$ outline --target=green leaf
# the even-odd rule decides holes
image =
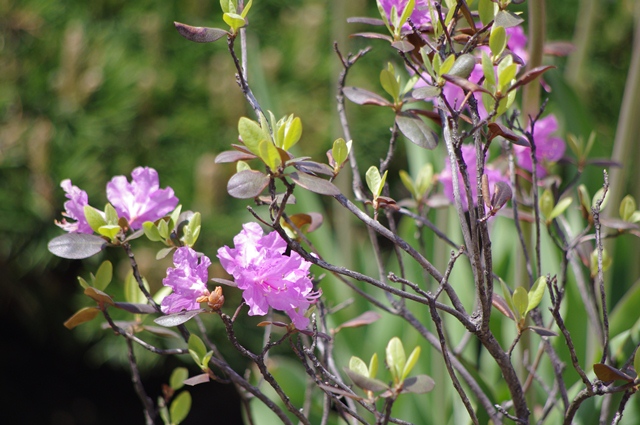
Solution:
[[[448,74],[451,69],[452,69],[456,59],[454,54],[450,54],[441,65],[439,71],[439,75],[446,74]]]
[[[188,369],[184,367],[176,367],[173,371],[170,377],[169,382],[170,387],[174,390],[178,390],[184,385],[184,381],[189,377]]]
[[[249,164],[247,162],[243,161],[238,161],[236,164],[236,172],[238,173],[242,171],[249,170],[251,170],[251,168]]]
[[[395,384],[399,384],[406,362],[406,355],[402,343],[398,337],[393,337],[389,342],[386,348],[386,362]]]
[[[242,16],[235,13],[224,13],[223,20],[229,25],[231,29],[234,34],[241,28],[245,25],[245,21]]]
[[[495,77],[495,73],[492,60],[485,51],[482,51],[482,67],[485,80],[487,87],[492,93],[495,92],[496,81]]]
[[[583,184],[582,184],[578,186],[578,197],[582,207],[589,215],[591,214],[590,199],[590,195],[585,185]]]
[[[245,4],[243,9],[241,13],[241,17],[245,19],[248,13],[251,8],[252,4],[252,0],[249,0],[248,3]]]
[[[349,154],[349,150],[350,144],[349,145],[341,138],[339,138],[334,141],[331,154],[334,160],[338,167],[341,167],[343,163],[347,160]]]
[[[518,314],[513,303],[513,300],[512,295],[506,283],[502,278],[499,278],[503,293],[503,296],[507,304],[507,305],[513,314],[517,315]]]
[[[526,315],[530,311],[537,307],[540,303],[544,294],[547,284],[547,280],[545,276],[539,277],[531,288],[528,294],[528,304],[524,314]]]
[[[100,313],[100,309],[93,307],[86,307],[79,310],[66,321],[64,322],[64,326],[68,329],[72,329],[81,324],[89,321],[94,319]]]
[[[160,236],[163,240],[169,239],[170,235],[169,227],[167,222],[163,219],[162,219],[158,221],[157,229]]]
[[[235,13],[236,11],[236,5],[237,3],[233,0],[220,0],[220,2],[221,8],[224,13]]]
[[[378,168],[372,165],[367,171],[365,175],[367,184],[370,191],[372,192],[374,199],[380,195],[381,191],[381,183],[382,179],[379,172]]]
[[[623,198],[620,204],[619,210],[620,218],[626,221],[631,221],[633,214],[637,208],[635,200],[633,196],[628,195]]]
[[[107,223],[104,217],[104,212],[100,211],[95,208],[85,204],[84,208],[84,212],[85,218],[90,227],[96,232],[102,226],[106,225]]]
[[[549,221],[551,221],[551,214],[554,208],[555,204],[552,193],[551,193],[550,189],[546,189],[540,197],[539,201],[539,205],[540,211],[545,218]]]
[[[95,278],[93,282],[93,286],[97,289],[103,291],[108,286],[112,279],[113,271],[113,267],[111,262],[107,260],[102,263],[98,269],[96,273]]]
[[[631,223],[636,223],[640,222],[640,211],[635,211],[631,216],[628,221],[633,222]]]
[[[195,334],[191,334],[188,341],[188,345],[189,351],[192,355],[197,361],[199,365],[202,363],[202,360],[205,356],[207,352],[206,347],[202,340]]]
[[[140,289],[137,282],[134,277],[132,271],[129,271],[125,279],[124,286],[124,293],[125,301],[129,303],[135,304],[144,303],[146,302],[146,298]]]
[[[592,208],[595,208],[597,203],[603,198],[604,190],[604,188],[600,188],[594,195],[592,199],[592,203],[591,204]],[[608,190],[602,202],[600,207],[600,211],[604,210],[607,204],[610,197],[609,195],[611,191],[609,190]]]
[[[491,32],[489,40],[489,45],[492,55],[494,59],[499,58],[503,52],[506,46],[507,42],[506,31],[504,27],[498,26],[494,26]]]
[[[259,145],[259,156],[264,162],[272,171],[276,171],[282,162],[278,151],[274,144],[270,141],[262,140]]]
[[[259,146],[260,142],[264,139],[264,134],[262,129],[258,123],[245,117],[241,117],[238,124],[238,131],[241,138],[246,147],[254,154],[257,156],[260,156]]]
[[[148,221],[143,223],[143,230],[146,237],[150,240],[155,242],[158,241],[163,241],[163,239],[160,234],[158,230],[158,229],[153,222]]]
[[[456,59],[452,67],[448,73],[452,75],[458,76],[464,78],[468,78],[471,73],[475,67],[475,57],[470,54],[463,54]]]
[[[498,7],[497,3],[493,2],[490,0],[480,0],[478,6],[478,11],[482,24],[485,25],[489,24],[494,18],[498,11]]]
[[[192,401],[190,393],[187,391],[183,391],[175,397],[171,404],[170,411],[170,415],[172,424],[177,425],[181,423],[185,419],[189,413],[191,407]]]
[[[419,195],[414,185],[413,181],[407,172],[403,170],[400,170],[399,174],[402,182],[406,189],[410,192],[412,197],[416,200],[420,199],[419,198]]]
[[[433,183],[433,178],[434,172],[432,163],[427,163],[422,166],[418,173],[416,180],[416,189],[420,197],[423,197],[429,189]]]
[[[516,313],[518,317],[518,321],[525,317],[529,301],[528,298],[528,294],[525,288],[520,286],[515,289],[512,298],[515,309],[515,313]]]
[[[370,377],[369,371],[364,361],[358,357],[354,356],[353,355],[350,359],[349,364],[349,369],[352,371],[364,376],[368,376]]]
[[[498,78],[500,89],[500,91],[504,93],[508,88],[511,84],[515,77],[517,72],[517,66],[514,62],[501,69],[499,66],[498,72],[499,70]],[[501,63],[506,61],[504,59]],[[507,56],[510,58],[512,56]]]
[[[172,231],[177,225],[181,213],[182,207],[182,205],[178,205],[171,214],[170,217],[170,227]]]
[[[400,380],[403,381],[405,380],[417,362],[420,356],[421,350],[420,346],[416,346],[408,358],[402,373],[402,375]]]
[[[387,68],[382,70],[380,74],[380,81],[381,85],[386,92],[391,96],[394,102],[397,102],[399,99],[400,85],[398,80],[395,74],[395,71],[392,64],[389,62]]]
[[[598,274],[598,250],[594,249],[590,256],[590,268],[591,276],[594,277]],[[602,256],[602,270],[603,272],[607,271],[610,267],[612,263],[612,259],[609,255],[606,249],[603,249]]]
[[[293,146],[300,140],[302,133],[302,126],[301,121],[299,117],[296,117],[286,123],[285,128],[285,132],[283,145],[281,149],[288,150]]]
[[[119,218],[117,212],[113,206],[109,203],[107,203],[105,207],[105,219],[107,223],[107,225],[116,225],[118,224],[118,220]]]
[[[374,353],[371,358],[370,361],[368,370],[369,372],[369,377],[373,379],[376,377],[378,369],[378,358],[377,353]]]
[[[554,219],[563,213],[569,206],[572,202],[574,198],[568,198],[568,197],[560,200],[553,208],[548,218],[548,220],[552,220]]]
[[[190,247],[195,245],[201,230],[201,214],[196,211],[190,219],[187,225],[183,228],[184,235],[183,239],[185,244]]]
[[[101,226],[98,230],[99,234],[108,238],[113,241],[114,239],[121,230],[120,226],[116,225],[104,225],[106,226]]]
[[[83,289],[85,289],[90,286],[86,281],[86,280],[79,276],[77,278],[79,282],[79,283]]]
[[[427,375],[418,375],[404,380],[402,388],[403,392],[408,392],[418,394],[423,394],[431,391],[435,386],[435,382],[432,378]]]
[[[166,257],[174,248],[175,247],[167,247],[159,250],[156,254],[156,260],[160,260]]]
[[[415,0],[409,0],[406,5],[398,22],[397,25],[399,27],[398,31],[402,29],[401,28],[414,11],[415,5]]]

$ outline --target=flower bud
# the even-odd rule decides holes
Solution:
[[[208,297],[208,305],[211,309],[215,311],[220,310],[224,303],[225,299],[222,293],[222,287],[218,286]]]

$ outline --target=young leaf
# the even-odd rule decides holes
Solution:
[[[350,359],[349,364],[349,369],[352,371],[364,376],[370,376],[369,373],[367,366],[363,360],[358,357],[354,356],[353,355]]]
[[[603,200],[604,188],[600,188],[594,195],[592,199],[591,208],[595,208],[598,202],[602,199],[603,199],[600,206],[600,211],[604,210],[607,204],[610,197],[609,195],[611,191],[610,190],[606,192],[606,196],[605,194]]]
[[[124,288],[124,294],[126,302],[134,304],[143,303],[146,301],[146,298],[140,289],[133,275],[133,271],[130,271],[125,279]]]
[[[413,377],[407,378],[403,383],[403,392],[408,392],[417,394],[421,394],[429,392],[435,387],[435,382],[432,378],[427,375],[418,375]]]
[[[187,416],[191,408],[192,400],[190,393],[187,391],[183,391],[171,402],[170,413],[171,421],[172,425],[177,425],[181,423]]]
[[[598,274],[598,250],[594,249],[590,256],[590,270],[592,278]],[[602,270],[603,272],[608,270],[612,263],[612,260],[608,253],[606,249],[603,249],[602,256]]]
[[[263,140],[259,142],[259,155],[263,162],[268,166],[271,171],[276,171],[282,162],[278,151],[274,144],[271,141]]]
[[[93,282],[93,286],[98,290],[103,291],[108,286],[112,279],[113,269],[111,262],[107,260],[102,263],[98,269],[95,278]]]
[[[392,376],[394,383],[398,384],[404,370],[406,362],[406,355],[402,343],[398,337],[393,337],[389,342],[386,348],[386,362]]]
[[[454,54],[450,54],[440,66],[439,71],[439,75],[448,74],[449,72],[453,67],[455,60],[456,59]]]
[[[493,58],[499,58],[503,52],[506,46],[507,41],[506,34],[504,27],[498,26],[494,26],[492,29],[489,40],[489,45]]]
[[[636,203],[634,197],[630,195],[626,195],[623,199],[620,204],[619,211],[620,217],[622,220],[629,221],[636,210]]]
[[[564,212],[572,202],[573,198],[571,198],[567,197],[559,201],[553,208],[551,212],[548,217],[549,221],[554,219],[556,218]]]
[[[106,224],[109,225],[117,225],[118,223],[118,216],[117,212],[113,206],[109,203],[107,203],[105,207],[105,216]]]
[[[339,138],[334,141],[332,149],[331,154],[338,168],[342,167],[343,163],[347,160],[349,152],[350,145],[347,145],[343,138]]]
[[[260,154],[259,147],[260,141],[264,139],[264,134],[262,129],[258,123],[245,117],[241,117],[238,123],[238,131],[241,138],[244,144],[251,152],[257,156]]]
[[[514,291],[512,298],[513,304],[515,308],[515,311],[518,317],[518,322],[525,317],[525,316],[529,301],[528,298],[528,293],[524,287],[518,286]]]
[[[547,284],[547,280],[545,276],[539,277],[531,288],[528,294],[528,304],[526,310],[524,314],[525,315],[530,311],[537,307],[540,303],[544,294]]]
[[[478,10],[481,21],[483,25],[487,25],[493,20],[495,16],[498,11],[498,4],[489,0],[480,0],[478,6]]]
[[[506,302],[508,307],[511,311],[512,313],[517,315],[516,309],[513,303],[513,298],[512,294],[507,285],[502,278],[499,278],[503,293],[503,296]]]
[[[380,74],[380,81],[381,85],[385,91],[391,96],[394,102],[398,102],[400,87],[399,82],[395,74],[395,71],[391,63],[388,63],[387,68],[383,69]]]
[[[549,221],[553,220],[550,217],[555,205],[554,198],[553,200],[553,195],[550,190],[551,189],[546,189],[540,197],[539,202],[539,206],[541,214]]]
[[[231,29],[231,33],[233,34],[237,33],[238,30],[244,26],[246,22],[242,16],[235,13],[224,13],[223,20],[229,25]]]
[[[405,380],[417,362],[420,356],[421,350],[420,346],[416,346],[408,358],[402,373],[401,380],[401,381],[405,381]]]
[[[204,358],[207,352],[206,347],[203,341],[195,334],[191,334],[188,341],[188,347],[190,352],[193,352],[194,358],[198,360],[199,364],[201,364],[201,362]]]
[[[84,208],[84,212],[85,218],[90,227],[96,232],[102,226],[106,225],[107,221],[105,220],[104,213],[100,211],[95,208],[85,204]]]
[[[370,378],[364,375],[355,372],[345,367],[344,371],[354,383],[355,385],[364,390],[369,391],[376,392],[388,390],[389,388],[385,383],[379,380]]]
[[[402,27],[409,17],[410,17],[414,10],[415,6],[415,0],[409,0],[406,5],[397,23],[398,28],[395,28],[397,29],[399,35]]]
[[[378,358],[377,353],[374,353],[371,358],[370,361],[368,371],[369,369],[369,377],[373,379],[374,378],[376,377],[378,369]]]
[[[302,126],[301,121],[299,117],[296,117],[286,123],[284,127],[284,139],[282,149],[289,150],[293,146],[300,140],[302,132]]]
[[[244,6],[243,11],[242,9],[241,16],[242,18],[246,18],[246,17],[248,13],[251,8],[252,4],[252,0],[249,0]]]
[[[176,367],[173,371],[170,377],[169,382],[170,387],[174,390],[178,390],[184,385],[184,381],[188,378],[189,374],[188,373],[188,369],[185,367]]]
[[[158,230],[158,229],[153,222],[148,221],[143,223],[143,230],[146,237],[151,241],[163,241],[163,239]]]
[[[411,195],[415,200],[419,200],[419,196],[412,179],[411,178],[408,173],[404,170],[400,170],[399,174],[400,176],[401,181],[405,187],[411,194]]]
[[[485,51],[482,51],[482,66],[483,72],[485,79],[486,84],[487,82],[487,88],[492,91],[492,89],[496,87],[495,73],[492,60]]]

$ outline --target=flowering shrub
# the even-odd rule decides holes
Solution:
[[[171,188],[160,189],[158,174],[151,167],[133,169],[131,183],[123,175],[106,184],[109,203],[102,211],[88,205],[88,195],[66,180],[61,183],[68,199],[63,215],[74,222],[56,223],[67,232],[49,242],[50,252],[74,260],[96,255],[107,247],[123,248],[132,267],[123,302],[106,292],[111,281],[111,263],[104,262],[89,280],[78,279],[92,305],[81,309],[64,324],[71,329],[101,314],[113,331],[126,339],[136,391],[144,406],[146,423],[153,424],[157,418],[175,425],[185,419],[191,403],[189,392],[173,393],[184,384],[200,385],[212,380],[235,385],[253,424],[255,402],[261,402],[284,423],[408,423],[391,415],[401,395],[404,400],[437,389],[456,398],[454,413],[468,423],[573,423],[584,400],[624,393],[615,414],[610,415],[603,402],[601,417],[620,419],[639,382],[631,365],[640,370],[636,350],[612,349],[603,273],[612,263],[604,248],[602,226],[605,224],[617,232],[605,236],[639,235],[640,211],[628,196],[619,205],[620,218],[601,217],[603,205],[608,201],[608,175],[605,171],[603,188],[592,197],[585,188],[550,175],[548,164],[567,158],[557,119],[541,106],[535,90],[523,93],[520,107],[517,94],[523,87],[538,87],[540,77],[553,67],[522,62],[535,59],[524,50],[523,18],[509,10],[510,0],[480,0],[473,10],[465,1],[377,1],[382,23],[375,19],[359,19],[388,33],[359,33],[360,37],[386,41],[403,67],[388,63],[379,72],[382,94],[346,85],[348,72],[368,50],[345,56],[336,45],[336,52],[343,68],[336,96],[344,138],[337,138],[327,152],[328,161],[294,154],[294,145],[304,146],[302,119],[293,114],[278,118],[260,106],[234,46],[244,35],[252,2],[221,1],[224,28],[195,27],[175,22],[176,28],[190,42],[214,42],[225,36],[238,83],[255,117],[238,117],[239,143],[217,156],[216,163],[236,163],[226,191],[235,198],[253,200],[257,209],[249,208],[258,222],[245,223],[234,239],[234,247],[199,247],[208,252],[215,248],[220,265],[234,280],[209,276],[210,258],[193,250],[200,233],[200,213],[183,210]],[[305,190],[326,197],[368,231],[360,268],[340,264],[334,253],[322,252],[307,235],[320,227],[324,216],[310,211],[292,213],[289,205]],[[407,357],[403,341],[394,334],[384,348],[387,377],[378,377],[378,357],[374,348],[369,363],[352,354],[348,360],[335,348],[338,333],[373,324],[383,316],[401,321],[421,341]],[[369,165],[362,181],[357,155],[360,147],[356,136],[352,140],[345,100],[394,111],[387,155],[378,165]],[[156,404],[151,401],[142,385],[132,347],[134,343],[158,355],[189,356],[201,373],[188,378],[185,368],[173,373],[171,388]],[[569,287],[568,269],[572,269],[596,343],[603,355],[591,366],[578,357],[571,333],[578,331],[564,320],[564,291]],[[141,275],[132,246],[143,236],[160,245],[158,259],[173,253],[173,265],[161,282],[173,291],[153,291]],[[295,401],[268,361],[273,347],[282,346],[300,361],[300,375],[305,375],[305,402]],[[524,257],[516,285],[499,275],[501,269],[494,266],[493,219],[512,232],[510,248]],[[420,155],[430,150],[431,163],[400,173],[411,200],[387,181],[401,134],[410,153]],[[244,340],[238,320],[248,306],[248,315],[266,316],[261,349],[253,352]],[[332,285],[345,285],[359,299],[358,310],[347,322],[333,323],[344,300],[324,295]],[[425,367],[418,361],[424,347],[431,346],[431,357],[441,360],[440,382],[421,371]],[[228,344],[252,364],[244,372],[236,372],[218,346]],[[569,137],[579,173],[589,163],[586,158],[593,144]],[[137,335],[142,329],[175,338],[174,348],[155,347]],[[431,222],[433,215],[447,215],[457,221],[457,235],[446,234]],[[342,190],[333,181],[348,166],[352,172],[352,195]],[[225,329],[209,335],[201,315],[212,314]],[[241,291],[242,302],[225,306],[225,292]],[[630,332],[623,332],[616,346],[638,346]],[[542,250],[556,250],[558,264],[542,263]],[[112,320],[114,309],[134,316],[130,322]],[[273,320],[272,312],[284,311],[292,323]],[[178,332],[160,330],[144,321],[151,316],[156,326],[175,327]],[[388,256],[378,238],[386,238],[393,248]],[[576,198],[582,218],[568,208]],[[542,246],[542,231],[548,231],[549,246]],[[579,378],[564,375],[567,363]],[[432,184],[437,173],[443,193]],[[540,383],[540,391],[531,390],[534,380]],[[391,331],[405,337],[404,328]],[[438,254],[449,249],[448,259]],[[314,405],[317,394],[324,402]]]

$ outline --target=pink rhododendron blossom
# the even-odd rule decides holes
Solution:
[[[546,176],[547,171],[545,167],[548,163],[556,162],[561,159],[565,151],[565,143],[561,138],[552,136],[552,135],[558,128],[557,118],[552,113],[548,116],[537,121],[534,126],[534,141],[536,148],[536,156],[538,163],[536,169],[538,176],[542,177]],[[514,150],[518,165],[528,171],[532,171],[531,148],[514,145]]]
[[[313,285],[309,277],[309,270],[311,263],[305,260],[297,253],[292,251],[286,255],[287,243],[274,231],[264,236],[259,223],[251,222],[243,225],[243,230],[234,237],[235,248],[223,247],[218,250],[218,257],[224,269],[233,276],[237,285],[243,292],[243,299],[250,306],[249,315],[265,315],[270,307],[287,313],[296,327],[302,329],[307,327],[309,320],[304,314],[313,300],[320,294],[313,291]]]
[[[125,176],[115,176],[107,185],[107,198],[117,211],[119,217],[125,217],[128,221],[130,228],[136,230],[142,228],[142,224],[147,221],[155,221],[169,214],[178,205],[178,200],[174,195],[173,189],[169,187],[163,189],[159,189],[159,180],[157,172],[153,169],[148,167],[138,167],[132,171],[132,183],[128,182]]]
[[[64,203],[65,211],[62,215],[70,219],[77,220],[74,222],[68,222],[65,218],[60,222],[56,221],[55,224],[68,232],[74,232],[79,233],[92,234],[93,232],[85,217],[84,210],[84,206],[88,205],[88,196],[86,192],[73,185],[69,179],[64,179],[60,185],[66,193],[66,196],[69,200]]]
[[[415,26],[419,28],[425,26],[431,22],[429,11],[429,7],[428,0],[416,0],[414,9],[410,17]],[[398,17],[401,15],[409,0],[379,0],[380,3],[390,23],[392,23],[391,12],[392,7],[395,6]],[[404,30],[410,30],[410,26],[406,23],[402,26]]]
[[[211,264],[210,259],[204,255],[200,257],[194,250],[188,247],[180,247],[175,252],[173,258],[175,268],[167,268],[167,277],[163,279],[163,285],[173,288],[173,293],[164,298],[161,304],[161,310],[167,314],[177,313],[183,310],[193,310],[199,308],[199,304],[198,299],[203,296],[208,296],[209,292],[207,287],[208,275],[208,268]]]
[[[471,145],[464,145],[462,148],[462,156],[464,161],[467,166],[467,171],[469,178],[474,205],[477,203],[477,182],[476,155],[475,146]],[[444,193],[451,202],[454,203],[453,184],[450,162],[447,157],[444,170],[439,174],[439,180],[443,185],[444,189]],[[485,167],[484,172],[487,176],[489,183],[490,190],[493,190],[493,186],[499,181],[509,184],[509,180],[498,170],[487,164]],[[464,210],[468,210],[467,198],[460,172],[458,170],[458,181],[461,199]]]

